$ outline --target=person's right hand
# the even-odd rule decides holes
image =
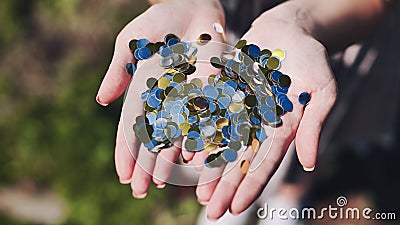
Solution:
[[[105,106],[117,99],[126,89],[132,79],[133,87],[137,93],[135,101],[137,104],[135,111],[135,115],[128,115],[134,117],[143,114],[143,110],[142,103],[140,99],[140,93],[145,90],[145,83],[149,76],[145,73],[133,75],[133,77],[126,72],[125,65],[130,62],[136,63],[134,58],[128,46],[130,40],[135,39],[145,38],[152,42],[162,41],[163,37],[169,33],[173,33],[183,40],[196,40],[201,33],[209,33],[212,37],[212,41],[223,42],[223,36],[213,28],[213,23],[218,23],[224,26],[224,14],[221,6],[218,0],[169,0],[152,6],[145,12],[133,20],[121,31],[116,40],[114,55],[108,70],[101,85],[97,95],[96,100],[99,104]],[[175,143],[175,145],[162,151],[157,155],[150,152],[142,145],[139,147],[139,142],[135,136],[132,143],[127,143],[124,136],[122,122],[120,118],[117,134],[115,150],[115,161],[117,173],[121,183],[127,184],[131,182],[132,193],[134,197],[139,198],[145,197],[152,178],[158,188],[164,187],[169,175],[173,163],[180,154],[180,143]],[[203,64],[196,64],[197,70],[193,76],[207,76],[215,71],[215,68]],[[185,161],[192,160],[193,154],[183,151],[182,155]],[[139,68],[142,62],[139,62]]]

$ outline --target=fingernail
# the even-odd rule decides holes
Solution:
[[[166,186],[166,183],[162,184],[158,184],[154,185],[157,187],[155,188],[162,189]]]
[[[138,199],[142,199],[146,197],[147,196],[147,192],[142,194],[135,194],[133,190],[132,193],[133,197],[137,198]]]
[[[206,205],[210,202],[209,201],[198,199],[196,200],[202,205]]]
[[[124,179],[120,178],[120,183],[123,184],[129,184],[131,181],[131,179]]]
[[[109,105],[105,103],[102,103],[98,95],[96,98],[96,102],[102,106],[104,106],[104,107]]]
[[[311,172],[314,171],[315,167],[316,166],[314,166],[310,168],[304,167],[303,166],[303,170],[307,172]]]

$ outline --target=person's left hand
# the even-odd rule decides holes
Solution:
[[[283,62],[281,70],[284,74],[288,74],[292,81],[288,94],[289,99],[293,102],[293,111],[287,113],[282,117],[283,125],[277,128],[265,127],[268,135],[267,141],[263,142],[257,154],[251,163],[250,171],[246,174],[241,173],[240,163],[236,163],[230,171],[223,176],[224,168],[204,168],[197,189],[198,201],[203,204],[208,204],[207,217],[211,220],[218,220],[228,209],[234,215],[242,212],[257,199],[281,162],[289,146],[294,139],[299,160],[305,169],[311,171],[316,163],[318,145],[321,127],[336,100],[336,82],[330,67],[325,47],[296,24],[286,22],[264,14],[259,17],[242,39],[257,45],[262,49],[267,48],[271,50],[282,49],[286,52],[286,58]],[[298,102],[298,95],[303,92],[311,93],[311,102],[305,107]],[[249,159],[253,158],[251,149],[247,149],[243,157]],[[211,177],[221,177],[215,181],[202,184]]]

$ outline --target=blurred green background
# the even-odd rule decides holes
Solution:
[[[107,1],[81,0],[1,0],[0,8],[0,149],[0,224],[41,224],[46,223],[71,224],[177,224],[183,221],[187,224],[193,223],[201,207],[195,201],[193,189],[183,189],[185,194],[168,198],[176,192],[176,188],[170,187],[163,191],[155,191],[152,186],[149,195],[145,200],[134,200],[131,196],[129,185],[120,186],[114,167],[113,152],[116,126],[122,103],[121,99],[105,109],[96,104],[95,98],[99,85],[111,59],[116,36],[126,23],[145,10],[147,6],[146,1],[120,0]]]

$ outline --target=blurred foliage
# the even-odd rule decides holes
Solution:
[[[114,137],[121,105],[121,100],[104,109],[95,103],[95,94],[112,55],[114,39],[123,26],[147,7],[146,1],[122,0],[105,1],[85,0],[1,0],[0,5],[0,141],[0,186],[16,184],[23,179],[29,179],[41,189],[53,189],[62,195],[67,203],[68,213],[64,224],[175,224],[184,219],[186,224],[194,220],[200,208],[193,199],[187,199],[171,204],[168,197],[172,190],[155,191],[152,187],[146,200],[134,200],[131,196],[129,187],[120,185],[115,172],[113,158]],[[17,224],[25,221],[15,221],[1,214],[0,224]]]

